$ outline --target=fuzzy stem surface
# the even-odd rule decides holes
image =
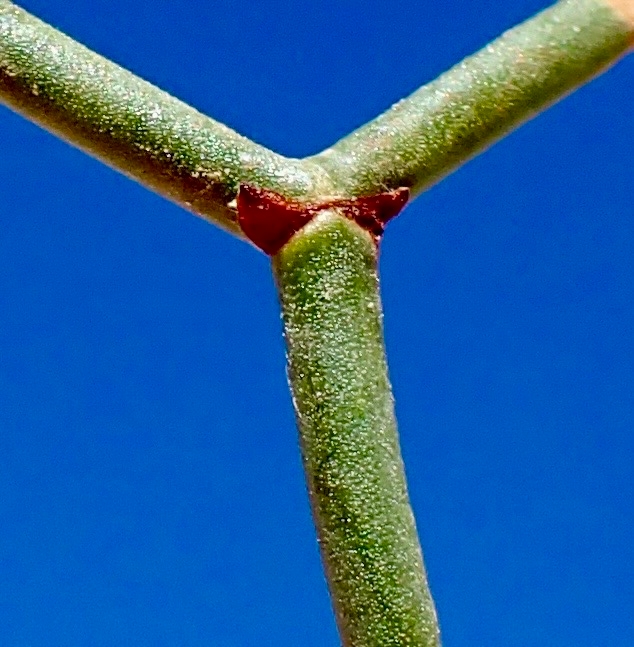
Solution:
[[[439,631],[433,602],[429,591],[413,514],[408,497],[383,343],[382,314],[378,288],[375,243],[368,233],[334,210],[322,212],[292,238],[272,260],[282,306],[288,355],[288,371],[294,402],[311,505],[340,634],[345,647],[436,647],[439,643]]]
[[[336,178],[338,188],[344,193],[364,195],[404,186],[409,187],[414,194],[420,193],[517,126],[601,72],[631,48],[634,41],[633,0],[562,0],[504,34],[474,55],[466,59],[316,157]]]
[[[266,186],[290,197],[320,194],[319,183],[326,176],[318,167],[299,160],[286,158],[258,145],[85,47],[7,0],[0,0],[0,101],[46,129],[187,209],[242,237],[233,203],[240,182]]]

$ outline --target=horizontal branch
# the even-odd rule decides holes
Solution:
[[[326,199],[371,195],[407,185],[417,194],[500,137],[599,72],[628,50],[634,41],[634,0],[564,0],[514,29],[321,154],[302,160],[286,158],[258,145],[79,44],[6,0],[0,0],[0,101],[40,125],[185,208],[240,236],[234,201],[240,184],[256,185],[298,200],[322,202]]]
[[[321,194],[322,190],[313,187],[325,173],[309,163],[283,157],[251,141],[95,53],[6,0],[0,0],[0,101],[50,131],[185,208],[239,235],[233,202],[240,182],[265,186],[291,197]]]
[[[402,186],[410,187],[415,195],[441,179],[461,164],[515,127],[603,70],[628,50],[634,42],[634,15],[633,0],[564,0],[506,33],[472,57],[468,58],[385,113],[313,158],[330,170],[341,192],[353,195],[368,195]]]

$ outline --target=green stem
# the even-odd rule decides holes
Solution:
[[[6,0],[0,0],[0,100],[14,110],[113,167],[184,207],[241,236],[235,221],[235,208],[232,204],[240,182],[266,186],[290,197],[321,194],[324,173],[314,165],[278,155],[238,134],[83,46]]]
[[[375,246],[369,235],[355,224],[333,211],[324,211],[293,238],[274,259],[273,264],[282,306],[288,354],[289,376],[292,389],[311,504],[340,633],[345,647],[435,646],[439,644],[438,622],[427,584],[412,511],[409,504],[383,344],[381,305],[378,292]]]
[[[240,182],[260,186],[293,198],[318,201],[328,198],[367,195],[406,185],[418,193],[526,119],[604,69],[632,46],[634,27],[630,0],[564,0],[514,29],[321,154],[302,160],[288,159],[254,143],[79,44],[7,0],[0,0],[0,100],[16,111],[189,210],[240,236],[233,201]]]
[[[513,30],[321,154],[305,160],[286,159],[254,143],[94,53],[7,1],[0,0],[0,100],[15,110],[170,199],[240,236],[233,202],[240,182],[270,189],[288,198],[323,204],[332,199],[371,195],[406,185],[418,193],[508,131],[604,69],[632,46],[634,23],[631,0],[564,0]],[[312,507],[339,627],[345,647],[436,647],[439,643],[438,623],[427,583],[413,515],[408,500],[384,352],[375,245],[368,234],[333,209],[320,213],[272,259],[285,321],[290,377]]]
[[[563,0],[506,33],[476,54],[470,57],[316,157],[337,178],[337,187],[345,194],[366,195],[402,186],[411,187],[415,195],[445,176],[476,153],[610,65],[632,46],[634,23],[622,9],[627,3],[630,13],[634,12],[626,0],[611,0],[618,8],[600,0]]]

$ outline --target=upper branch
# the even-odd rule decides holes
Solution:
[[[415,195],[439,180],[469,158],[542,109],[598,73],[630,48],[634,41],[634,0],[563,0],[508,32],[489,45],[397,104],[385,113],[313,158],[331,172],[340,191],[354,195],[366,195],[403,186],[410,187]]]
[[[317,188],[325,174],[316,165],[283,157],[249,140],[93,52],[6,0],[0,0],[0,101],[47,129],[164,196],[240,236],[233,202],[240,182],[265,186],[291,197],[320,194]]]

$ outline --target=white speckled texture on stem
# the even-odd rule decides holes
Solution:
[[[305,470],[319,541],[341,636],[345,647],[436,647],[439,643],[439,631],[433,603],[429,592],[412,510],[409,504],[383,344],[382,316],[376,265],[376,247],[371,237],[353,222],[332,211],[323,212],[293,238],[273,260],[283,313],[288,354],[288,369],[300,435]]]

